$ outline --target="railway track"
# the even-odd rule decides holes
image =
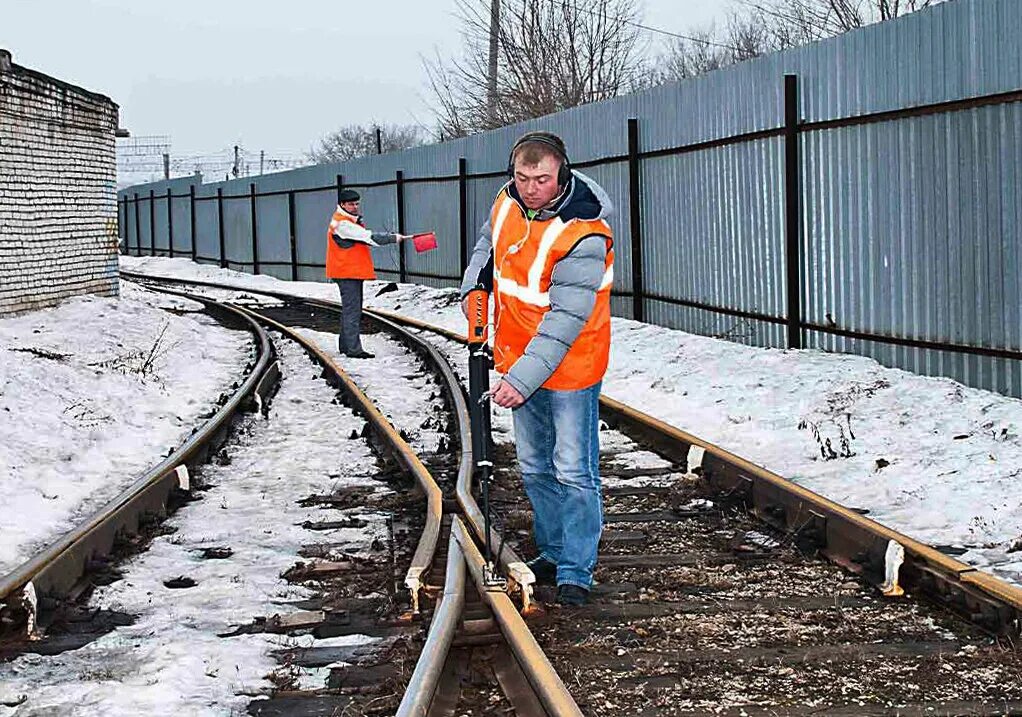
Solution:
[[[373,649],[296,648],[279,653],[282,664],[309,667],[348,663],[331,669],[326,689],[285,689],[248,707],[251,714],[703,714],[1022,715],[1022,664],[1012,642],[1019,636],[1019,591],[726,453],[607,399],[602,403],[608,425],[602,436],[607,523],[592,604],[576,611],[547,606],[552,589],[535,585],[517,555],[529,555],[528,514],[509,445],[500,444],[492,500],[499,511],[497,539],[519,552],[503,560],[519,605],[530,603],[533,587],[539,602],[526,609],[527,630],[503,587],[483,581],[478,545],[482,530],[472,518],[470,444],[452,368],[432,367],[444,391],[456,448],[421,457],[422,473],[438,476],[439,503],[425,476],[416,473],[414,451],[401,459],[401,433],[369,419],[377,442],[429,497],[425,518],[422,497],[388,498],[376,506],[356,492],[318,497],[335,509],[357,506],[393,512],[391,560],[373,564],[321,559],[300,567],[290,578],[320,585],[319,596],[304,603],[306,623],[294,620],[284,629],[311,630],[318,637],[357,633],[376,634],[383,641]],[[462,352],[458,336],[378,311],[372,320],[430,361]],[[277,294],[280,305],[264,311],[261,320],[333,330],[336,307]],[[413,536],[422,531],[437,556],[426,559]],[[366,413],[354,386],[341,389],[348,402]],[[365,598],[367,588],[387,586],[388,599]],[[309,555],[330,556],[330,545],[312,544]],[[432,625],[419,652],[420,626]],[[420,335],[398,331],[399,322]],[[893,598],[904,587],[912,597]]]
[[[0,579],[0,657],[8,650],[18,651],[24,647],[24,642],[36,640],[40,631],[59,614],[61,608],[71,605],[94,586],[88,573],[104,569],[121,536],[138,533],[170,508],[181,504],[189,489],[189,475],[212,456],[224,442],[239,416],[244,413],[259,411],[276,387],[279,372],[272,346],[265,332],[242,312],[212,301],[197,298],[223,325],[252,332],[256,355],[246,368],[246,376],[218,400],[219,409],[197,428],[183,444],[99,509],[81,521],[77,527],[54,540]]]

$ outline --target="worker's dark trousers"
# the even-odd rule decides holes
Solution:
[[[360,329],[362,313],[363,289],[364,279],[334,279],[339,288],[342,307],[338,346],[339,351],[344,354],[362,353],[363,349],[360,338]]]

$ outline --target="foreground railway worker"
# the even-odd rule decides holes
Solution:
[[[401,234],[374,232],[366,229],[360,212],[360,195],[355,190],[345,189],[340,192],[338,205],[334,212],[328,229],[326,259],[326,276],[335,281],[339,288],[341,300],[341,321],[338,342],[339,352],[353,358],[375,358],[374,354],[365,351],[361,343],[360,332],[363,297],[363,281],[376,278],[370,247],[397,243],[409,237]]]
[[[557,584],[557,601],[564,605],[583,605],[588,599],[603,521],[599,468],[598,397],[610,354],[610,299],[614,256],[611,230],[605,219],[613,209],[605,191],[589,178],[571,170],[563,141],[551,133],[535,132],[523,136],[512,148],[508,169],[511,179],[499,192],[480,234],[461,287],[463,297],[476,288],[494,293],[494,357],[496,370],[504,375],[490,393],[493,403],[512,410],[517,453],[524,485],[534,511],[534,535],[539,553],[529,564],[540,583]]]

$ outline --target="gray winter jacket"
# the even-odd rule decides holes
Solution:
[[[503,378],[528,399],[554,372],[590,317],[595,306],[597,293],[606,269],[607,237],[594,234],[581,240],[574,249],[553,267],[549,289],[550,309],[541,320],[536,335],[528,344],[524,353]],[[606,219],[614,209],[605,191],[593,180],[580,172],[572,171],[573,178],[563,199],[553,207],[541,210],[534,219],[543,221],[559,216],[564,222],[574,218],[589,220]],[[491,224],[488,219],[481,229],[461,287],[462,298],[477,287],[493,292],[493,253]],[[507,186],[511,197],[525,210],[512,181]]]

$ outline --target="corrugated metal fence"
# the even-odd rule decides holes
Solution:
[[[564,137],[577,167],[594,177],[619,205],[612,221],[617,243],[615,313],[689,331],[770,347],[810,347],[869,355],[884,363],[1022,397],[1022,230],[1022,3],[1018,0],[954,0],[904,18],[674,84],[467,138],[396,153],[217,184],[195,184],[186,179],[133,187],[120,192],[121,236],[129,253],[182,256],[291,279],[321,279],[326,226],[341,186],[360,189],[368,227],[396,231],[436,230],[441,249],[418,256],[408,247],[375,249],[379,273],[435,286],[454,286],[495,193],[504,181],[508,147],[528,129],[546,128]]]

